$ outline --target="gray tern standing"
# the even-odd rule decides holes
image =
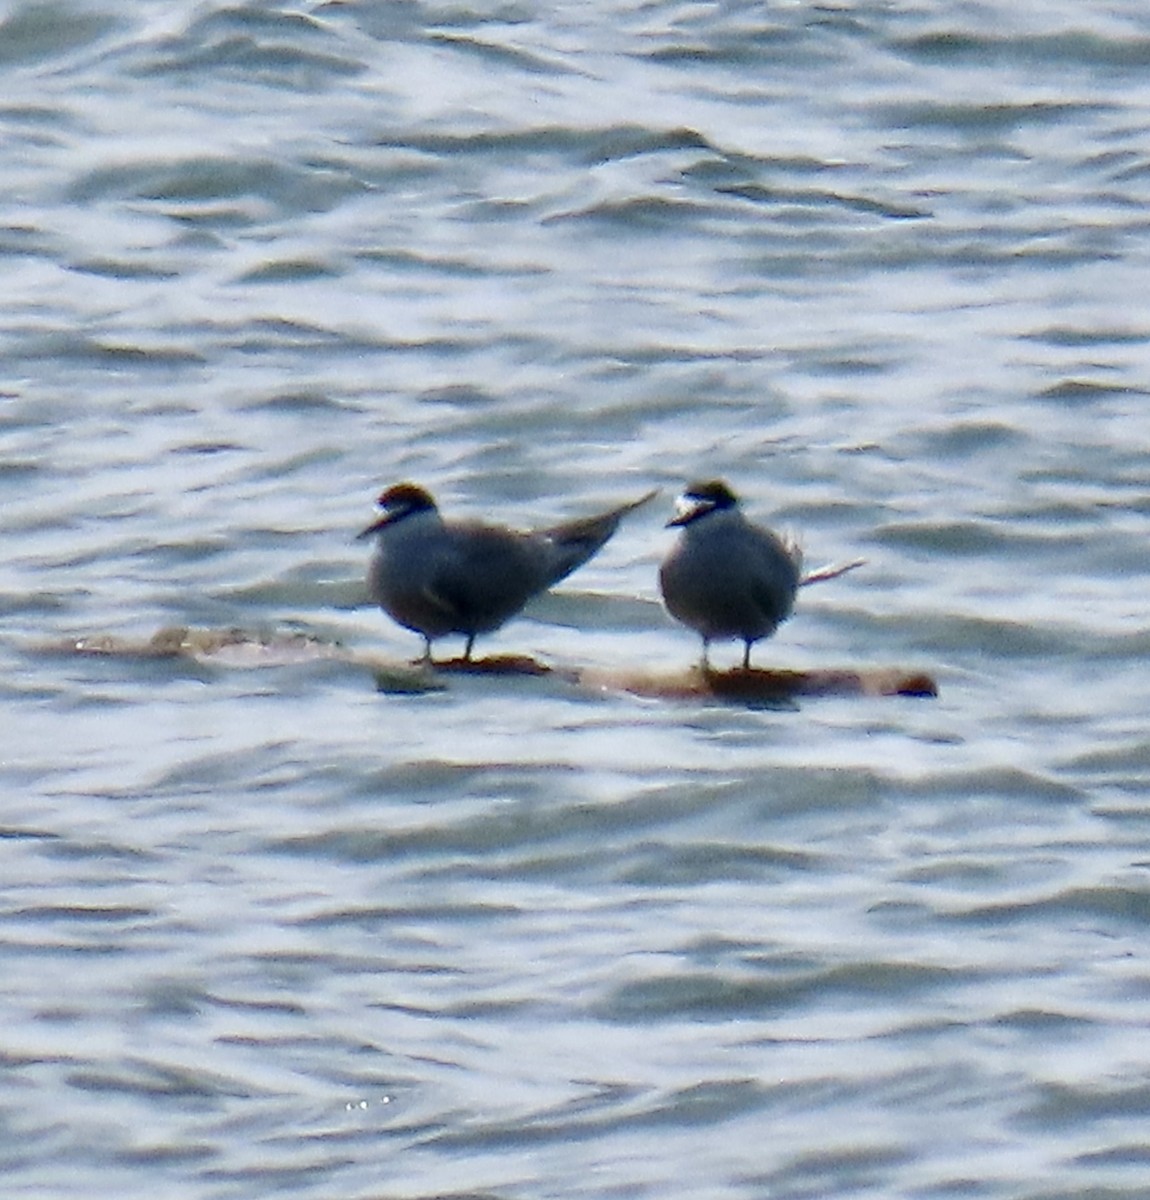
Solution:
[[[560,581],[589,559],[609,540],[623,517],[652,498],[655,492],[606,512],[543,529],[523,532],[475,521],[444,520],[428,490],[406,481],[388,488],[378,499],[382,515],[357,536],[376,538],[377,546],[367,575],[370,596],[400,625],[422,635],[426,643],[422,661],[431,661],[432,640],[452,633],[466,636],[463,660],[470,660],[476,636],[496,630],[521,611],[531,599]]]
[[[690,483],[678,501],[677,514],[667,525],[679,528],[680,536],[660,567],[660,585],[664,602],[671,615],[700,634],[703,641],[703,668],[708,671],[711,640],[741,639],[744,643],[743,670],[749,669],[751,648],[755,642],[770,635],[790,615],[802,575],[802,552],[797,544],[747,520],[740,508],[738,499],[723,480]]]

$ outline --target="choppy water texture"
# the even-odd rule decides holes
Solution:
[[[1143,4],[355,3],[25,3],[0,5],[1,524],[0,1163],[6,1196],[144,1198],[690,1197],[1141,1198],[1150,1177],[1147,513],[1150,509],[1150,15]],[[665,494],[559,591],[485,644],[562,663],[684,666],[698,641],[662,615],[655,582],[671,495],[687,477],[725,475],[757,515],[802,535],[811,564],[865,555],[868,567],[804,593],[795,617],[756,657],[779,667],[895,665],[937,673],[940,699],[823,699],[768,710],[590,695],[548,681],[464,679],[429,695],[385,695],[339,661],[247,671],[41,656],[38,641],[99,633],[142,637],[169,623],[301,631],[400,658],[420,645],[363,602],[361,528],[382,485],[414,477],[455,513],[543,523],[663,487]]]

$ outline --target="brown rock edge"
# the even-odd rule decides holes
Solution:
[[[704,671],[699,665],[675,674],[658,674],[637,669],[553,668],[530,657],[498,656],[469,661],[453,658],[422,669],[435,673],[444,673],[558,677],[583,687],[622,692],[646,698],[671,700],[720,699],[744,703],[767,702],[814,696],[888,696],[937,697],[938,685],[930,674],[893,668],[787,670],[760,668]]]

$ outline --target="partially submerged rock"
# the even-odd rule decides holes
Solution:
[[[749,704],[777,702],[812,696],[898,696],[935,697],[938,691],[936,682],[925,673],[886,668],[789,670],[739,667],[728,671],[705,670],[695,667],[685,672],[672,675],[658,675],[636,671],[604,672],[585,671],[579,682],[646,697],[672,700],[719,699]]]
[[[683,672],[662,674],[636,669],[554,667],[527,656],[500,655],[476,659],[409,664],[357,654],[337,644],[305,633],[263,633],[235,628],[221,630],[169,627],[144,640],[101,635],[67,640],[41,648],[51,653],[142,659],[178,659],[229,667],[260,667],[294,665],[315,661],[340,661],[372,672],[380,692],[408,694],[444,689],[451,675],[554,678],[578,687],[665,700],[717,699],[745,704],[776,703],[809,696],[937,696],[937,682],[927,673],[890,668],[783,670],[757,668],[720,671],[692,667]]]
[[[146,640],[104,635],[65,640],[44,647],[48,652],[91,656],[142,659],[164,659],[179,658],[239,667],[287,665],[312,661],[350,658],[348,652],[336,644],[302,633],[264,633],[238,628],[219,630],[177,626],[163,628]]]

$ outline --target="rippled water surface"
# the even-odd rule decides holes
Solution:
[[[1150,14],[1140,3],[640,3],[32,3],[0,3],[0,355],[1,693],[0,1164],[9,1196],[138,1198],[631,1197],[1142,1198],[1150,1178],[1150,800],[1146,517],[1150,511]],[[48,655],[44,642],[181,625],[300,632],[401,660],[420,644],[364,602],[362,528],[384,484],[418,479],[451,511],[529,526],[664,489],[592,562],[483,646],[565,664],[674,670],[695,660],[698,639],[662,614],[655,579],[673,494],[687,478],[726,476],[755,516],[801,535],[811,564],[865,556],[866,568],[803,592],[795,617],[755,657],[783,668],[897,666],[935,674],[940,698],[818,698],[776,708],[644,700],[538,679],[457,678],[437,693],[388,695],[346,661],[249,668]]]

